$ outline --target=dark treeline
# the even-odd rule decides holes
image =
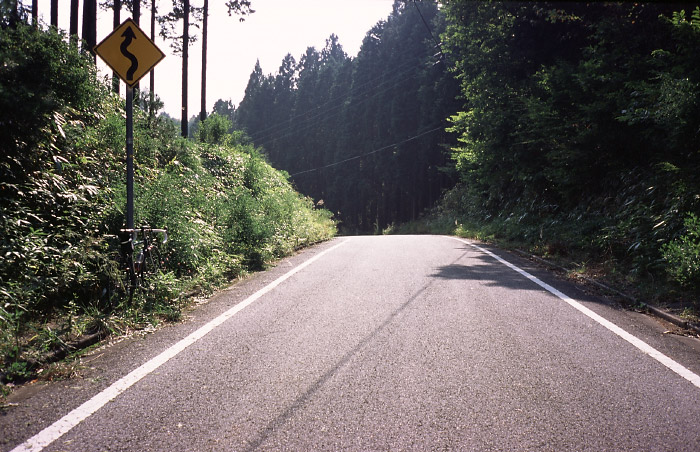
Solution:
[[[349,232],[380,230],[393,223],[414,219],[427,207],[431,206],[453,182],[442,169],[449,158],[446,144],[450,143],[446,118],[457,110],[456,96],[458,88],[436,43],[445,25],[444,19],[433,2],[408,3],[397,1],[389,18],[377,24],[367,33],[357,58],[348,58],[335,34],[331,36],[322,50],[309,47],[297,62],[291,54],[284,58],[277,74],[265,76],[258,63],[251,75],[244,99],[236,111],[237,126],[246,130],[256,145],[263,147],[273,166],[287,171],[300,191],[325,202],[325,206],[336,213],[344,230]]]

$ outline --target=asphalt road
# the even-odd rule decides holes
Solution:
[[[217,295],[191,313],[188,321],[97,350],[85,358],[78,377],[62,382],[30,385],[11,397],[16,406],[0,415],[0,450],[93,451],[195,451],[311,450],[620,451],[700,451],[700,340],[667,333],[667,326],[645,315],[624,310],[516,257],[488,248],[516,267],[511,268],[482,249],[452,238],[435,236],[343,237],[305,251]]]

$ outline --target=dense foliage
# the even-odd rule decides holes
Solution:
[[[168,228],[170,239],[163,249],[166,261],[162,272],[151,277],[149,285],[139,292],[131,304],[123,293],[105,290],[120,273],[116,263],[119,247],[115,234],[123,225],[126,200],[124,177],[125,115],[123,101],[109,92],[107,83],[97,81],[92,57],[83,55],[64,35],[30,26],[20,25],[0,30],[0,160],[0,349],[0,378],[13,379],[28,375],[27,350],[46,351],[89,330],[114,327],[117,318],[147,319],[154,311],[176,316],[182,294],[225,282],[247,270],[256,269],[298,247],[331,237],[336,229],[328,211],[316,210],[312,201],[297,194],[283,174],[273,169],[251,145],[245,144],[241,134],[229,134],[230,122],[225,118],[214,114],[200,126],[199,143],[179,138],[174,123],[136,109],[134,130],[136,223]]]
[[[532,243],[587,251],[626,265],[641,280],[654,281],[667,269],[681,282],[698,290],[698,213],[700,209],[700,73],[696,58],[700,47],[700,12],[695,5],[681,13],[682,5],[642,3],[474,2],[445,2],[449,25],[444,37],[461,84],[464,105],[460,113],[452,117],[452,130],[460,135],[453,154],[462,182],[446,199],[445,206],[463,221],[490,225],[500,235]]]
[[[246,130],[256,144],[263,147],[273,165],[288,172],[301,192],[321,201],[339,217],[346,232],[382,230],[392,223],[415,219],[425,207],[430,207],[453,182],[441,168],[447,164],[446,144],[454,143],[445,131],[447,117],[457,111],[456,97],[458,85],[450,74],[434,39],[444,27],[444,19],[433,2],[422,2],[418,5],[397,1],[391,15],[368,31],[357,58],[348,58],[335,34],[329,38],[324,49],[308,48],[298,62],[290,54],[284,58],[277,74],[265,76],[259,64],[254,68],[243,100],[236,111],[236,125]]]

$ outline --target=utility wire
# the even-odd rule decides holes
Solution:
[[[279,140],[299,133],[317,126],[317,123],[313,120],[320,118],[326,119],[334,117],[344,112],[340,108],[345,105],[341,103],[324,111],[319,111],[316,115],[306,119],[298,123],[291,123],[278,131],[277,134],[271,134],[266,137],[262,137],[256,141],[256,145],[264,147],[275,140]],[[364,98],[356,101],[352,106],[357,106],[369,101],[381,94],[395,88],[393,85],[375,92]]]
[[[377,81],[383,80],[378,84],[369,88],[376,89],[381,86],[399,79],[421,65],[425,63],[423,55],[417,55],[412,51],[401,53],[400,58],[409,57],[396,67],[391,68],[392,72],[387,79],[387,72],[382,73],[381,75],[370,79],[357,86],[353,86],[346,92],[328,100],[316,107],[295,115],[287,119],[283,122],[273,124],[256,132],[255,134],[251,134],[252,140],[258,144],[263,146],[273,140],[281,138],[274,137],[278,133],[276,129],[282,128],[282,133],[298,124],[292,125],[291,122],[297,119],[312,114],[312,118],[304,119],[301,124],[321,116],[325,116],[325,112],[322,109],[328,105],[336,102],[346,100],[353,96],[364,96],[369,90],[361,91],[361,90]],[[416,5],[418,11],[428,32],[435,43],[439,53],[442,57],[446,59],[443,54],[440,42],[436,39],[422,14]],[[330,111],[343,106],[342,102],[327,109]],[[419,58],[418,63],[410,57],[415,57]],[[382,90],[376,95],[386,91]],[[410,66],[405,70],[405,66]]]
[[[332,167],[351,161],[363,158],[367,156],[372,155],[391,148],[396,147],[424,136],[439,130],[443,129],[443,126],[439,126],[409,138],[380,148],[363,154],[352,157],[326,165],[319,167],[295,173],[289,176],[292,177]]]
[[[435,43],[439,51],[440,56],[445,60],[445,62],[449,64],[449,62],[446,57],[444,53],[442,48],[442,44],[434,35],[430,26],[424,17],[420,9],[416,0],[412,0],[415,7],[431,37]]]
[[[383,73],[380,77],[376,77],[369,80],[365,82],[358,86],[352,86],[348,93],[339,95],[338,97],[329,99],[324,103],[304,112],[298,114],[288,119],[292,120],[297,119],[311,113],[320,108],[324,107],[325,105],[341,99],[347,97],[355,92],[377,80],[384,77],[387,73]],[[276,128],[279,124],[274,124],[257,132],[258,134],[265,133],[271,130]],[[404,66],[409,64],[413,64],[413,61],[407,60],[395,68],[393,68],[395,71]]]
[[[370,93],[370,98],[387,91],[395,87],[391,84],[388,88],[372,93],[371,90],[375,90],[380,87],[397,81],[416,69],[421,63],[416,64],[412,61],[406,61],[393,69],[393,73],[388,78],[384,78],[387,74],[385,73],[380,76],[369,80],[356,87],[354,86],[347,92],[330,99],[323,103],[302,113],[300,113],[286,120],[282,123],[277,123],[263,129],[250,136],[256,144],[263,146],[273,140],[284,137],[275,135],[284,133],[293,127],[295,128],[307,122],[320,117],[328,117],[326,114],[344,106],[344,102],[353,97],[362,97]],[[367,90],[361,91],[359,90],[380,79],[384,80]],[[308,115],[313,115],[295,123],[291,122]],[[409,64],[408,68],[400,72],[396,72]],[[363,98],[360,102],[367,100]],[[324,110],[328,105],[330,107]]]

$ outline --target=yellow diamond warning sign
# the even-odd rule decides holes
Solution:
[[[158,63],[166,56],[138,26],[130,17],[118,27],[99,44],[94,49],[95,53],[101,57],[128,86],[132,87]]]

